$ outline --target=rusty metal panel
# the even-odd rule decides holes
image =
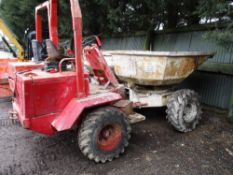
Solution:
[[[149,85],[156,86],[177,84],[184,80],[187,77],[200,65],[207,60],[208,57],[212,56],[212,53],[194,52],[161,52],[139,51],[114,51],[110,52],[112,55],[114,68],[115,72],[119,79],[127,82],[132,84]]]
[[[103,42],[103,49],[106,50],[144,50],[144,46],[145,38],[144,36],[134,36],[136,37],[132,37],[116,38],[112,38],[104,39]]]

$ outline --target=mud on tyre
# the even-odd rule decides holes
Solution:
[[[78,141],[81,152],[91,160],[93,160],[98,163],[99,162],[104,163],[108,161],[112,161],[115,158],[119,157],[120,154],[124,152],[124,148],[128,146],[128,141],[130,137],[131,128],[124,113],[116,108],[112,107],[106,107],[94,111],[90,113],[86,116],[79,129],[78,134]]]
[[[167,111],[167,118],[168,120],[172,125],[175,129],[181,132],[187,132],[191,131],[195,129],[201,118],[201,113],[202,115],[200,103],[198,99],[198,94],[195,92],[191,90],[185,89],[174,92],[168,100],[167,108],[166,113]]]

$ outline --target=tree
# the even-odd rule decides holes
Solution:
[[[183,0],[183,3],[181,9],[181,13],[182,13],[181,15],[187,23],[188,26],[190,26],[194,25],[199,24],[200,20],[200,15],[195,12],[198,8],[199,2],[199,0]]]
[[[178,1],[170,0],[117,0],[79,0],[81,6],[83,17],[83,35],[100,34],[100,33],[109,35],[113,33],[125,33],[129,32],[132,33],[138,31],[150,31],[158,29],[158,27],[162,23],[165,29],[176,28],[183,26],[191,26],[199,23],[201,19],[206,19],[206,21],[216,18],[220,21],[224,21],[226,17],[232,19],[231,5],[229,5],[230,0],[176,0]],[[0,7],[1,14],[16,35],[22,38],[25,29],[28,28],[34,29],[34,7],[45,0],[22,0],[18,1],[10,0],[2,0]],[[58,0],[59,28],[59,33],[62,38],[67,38],[71,37],[72,33],[71,16],[70,12],[69,1],[65,0]]]
[[[204,0],[200,0],[199,6],[197,12],[205,21],[206,23],[215,22],[215,30],[209,32],[203,36],[207,39],[212,39],[216,41],[220,44],[224,46],[229,46],[229,44],[232,44],[233,40],[233,21],[232,23],[233,15],[233,9],[232,0],[207,0],[209,1]],[[223,31],[222,26],[223,23],[225,27],[226,26]]]
[[[1,14],[0,14],[11,29],[16,35],[20,39],[22,39],[24,34],[25,29],[30,28],[34,28],[34,7],[39,3],[43,2],[43,0],[32,0],[34,1],[29,0],[17,1],[17,2],[13,0],[2,0],[1,4],[0,9]]]

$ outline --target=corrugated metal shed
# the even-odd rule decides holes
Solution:
[[[108,50],[143,50],[145,37],[143,36],[136,36],[134,37],[130,37],[118,38],[120,37],[105,39],[103,42],[103,49]]]
[[[213,51],[217,52],[213,59],[209,59],[208,61],[218,63],[233,64],[233,45],[229,46],[229,48],[227,49],[220,46],[215,42],[213,41],[203,39],[203,35],[207,32],[205,31],[196,31],[192,32],[180,33],[164,34],[160,34],[155,36],[153,44],[153,50],[156,51],[208,51],[213,52]]]
[[[199,93],[201,101],[206,104],[217,107],[226,109],[229,107],[230,101],[233,85],[233,76],[225,75],[196,71],[195,73],[194,73],[181,84],[179,87],[192,89]]]

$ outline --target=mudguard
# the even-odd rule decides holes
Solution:
[[[53,128],[57,130],[55,131],[63,131],[71,129],[75,123],[79,120],[84,109],[95,107],[103,105],[110,105],[115,102],[122,99],[121,95],[111,92],[106,93],[97,95],[95,95],[86,97],[88,98],[78,99],[76,98],[72,99],[62,112],[56,117],[52,123]]]

